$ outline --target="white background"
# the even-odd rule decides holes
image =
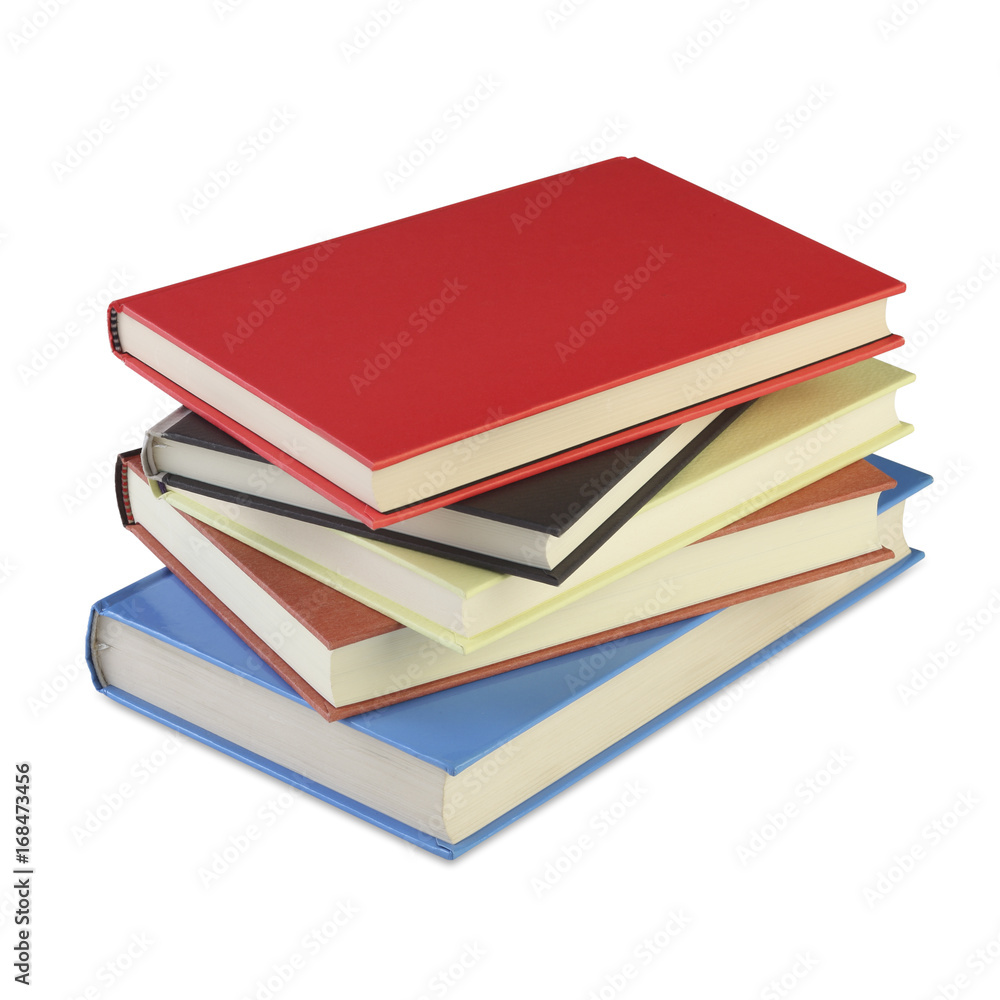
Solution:
[[[592,0],[555,17],[547,0],[489,5],[431,0],[402,4],[362,51],[344,49],[377,8],[373,2],[66,2],[45,24],[44,1],[13,0],[1,15],[5,150],[0,256],[5,279],[3,565],[5,687],[2,767],[32,761],[34,990],[41,997],[561,996],[696,997],[996,997],[1000,984],[1000,882],[1000,839],[996,419],[997,305],[997,261],[996,6],[972,0],[822,3],[769,0],[669,4]],[[81,666],[89,604],[155,568],[154,558],[118,526],[110,463],[172,405],[110,355],[102,319],[109,293],[140,291],[619,154],[638,155],[907,281],[909,291],[890,303],[890,326],[912,345],[889,359],[918,373],[898,407],[918,430],[887,453],[936,475],[937,485],[908,522],[909,538],[929,559],[874,599],[785,652],[739,690],[674,724],[452,865],[302,795],[266,823],[285,786],[190,742],[174,749],[167,731],[97,696]],[[217,880],[205,886],[199,871],[254,824],[261,838]],[[741,859],[739,849],[789,802],[797,815],[757,858]],[[796,790],[838,751],[852,762],[810,803]],[[897,689],[951,643],[947,666],[907,705]],[[438,126],[447,138],[399,184],[386,176]],[[6,780],[0,838],[1,870],[13,867],[13,780]],[[124,782],[131,793],[109,821],[81,838],[79,827]],[[12,893],[1,880],[3,979],[12,978]],[[923,853],[877,902],[864,892],[915,846]],[[183,210],[232,159],[241,170],[195,213]],[[644,791],[603,837],[596,827],[634,781]],[[279,112],[291,120],[250,158],[246,144]],[[642,942],[666,928],[672,911],[685,923],[655,955]],[[88,155],[71,156],[102,119],[111,126]],[[574,865],[560,859],[584,834],[594,843]],[[464,119],[448,110],[475,96],[479,106]],[[963,793],[976,804],[961,819],[950,811]]]

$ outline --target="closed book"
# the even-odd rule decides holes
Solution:
[[[118,475],[122,522],[326,719],[342,718],[602,643],[881,561],[891,555],[881,538],[902,520],[902,502],[926,483],[921,474],[900,465],[891,477],[874,464],[885,462],[877,456],[836,473],[723,529],[697,545],[597,594],[577,608],[556,613],[473,655],[448,649],[226,535],[169,507],[146,490],[135,453],[122,459]]]
[[[594,593],[657,560],[888,445],[913,429],[898,419],[894,403],[895,391],[913,381],[913,375],[874,358],[798,385],[787,387],[754,402],[562,583],[555,587],[352,535],[318,525],[177,490],[166,490],[165,497],[172,505],[377,610],[427,637],[468,655]]]
[[[885,324],[885,300],[905,287],[889,276],[637,158],[621,157],[119,300],[109,306],[109,335],[116,355],[179,401],[372,527],[382,527],[598,451],[603,451],[899,346]],[[535,220],[526,206],[549,202]]]
[[[601,648],[601,656],[573,653],[333,724],[322,721],[281,678],[165,569],[95,604],[87,633],[87,656],[95,686],[113,700],[448,860],[459,856],[910,568],[923,554],[899,543],[889,568],[874,566],[770,595],[751,602],[622,639]],[[336,845],[338,824],[330,821],[330,844]]]
[[[583,458],[381,529],[370,528],[196,414],[182,407],[148,430],[141,450],[144,472],[167,487],[300,520],[485,569],[558,586],[751,404],[746,403]]]

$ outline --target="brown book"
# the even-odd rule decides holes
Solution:
[[[337,720],[678,621],[891,558],[891,550],[876,546],[867,552],[683,607],[623,622],[615,627],[485,663],[490,647],[473,654],[459,654],[419,635],[380,613],[324,585],[200,521],[189,517],[155,496],[143,475],[138,451],[119,456],[116,480],[121,520],[147,547],[326,720]],[[695,543],[694,548],[723,537],[867,497],[870,501],[871,534],[874,538],[877,494],[895,485],[892,479],[862,460],[748,516]],[[393,669],[386,667],[378,696],[353,699],[349,691],[338,706],[316,688],[326,687],[332,694],[332,682],[320,672],[293,668],[285,657],[319,647],[330,654],[369,642],[376,656],[412,636],[407,653]],[[248,607],[264,602],[271,608],[271,616],[249,614]],[[248,625],[243,617],[254,617],[262,636]],[[228,594],[225,602],[217,595],[222,589]],[[244,581],[241,589],[232,584],[233,579]],[[134,491],[137,483],[143,483],[141,494]],[[243,616],[234,608],[242,601]]]

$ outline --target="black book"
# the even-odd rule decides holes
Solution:
[[[204,419],[182,407],[148,430],[141,456],[145,473],[165,486],[301,520],[499,572],[558,586],[750,405],[746,403],[549,470],[394,524],[391,529],[372,529]]]

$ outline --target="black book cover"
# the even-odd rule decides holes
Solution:
[[[749,402],[722,411],[700,434],[644,483],[552,570],[528,565],[408,535],[389,529],[376,529],[337,515],[309,510],[264,497],[168,473],[158,476],[163,485],[323,526],[495,571],[559,586],[569,576],[744,411],[753,403]],[[459,502],[448,509],[557,536],[562,534],[653,450],[677,429],[672,428],[630,443],[589,456]],[[162,438],[270,465],[266,460],[196,414],[182,408],[153,430]]]

